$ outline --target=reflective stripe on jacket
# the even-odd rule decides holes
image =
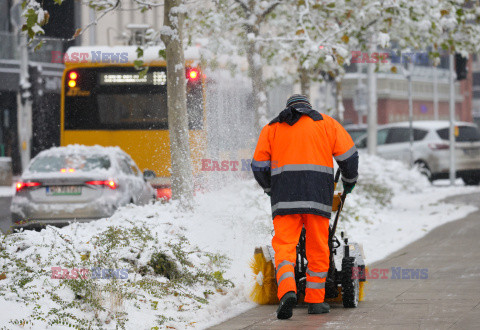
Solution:
[[[355,183],[358,176],[358,153],[350,136],[342,126],[333,118],[310,109],[295,108],[290,110],[298,116],[292,120],[282,120],[282,114],[262,129],[252,161],[252,167],[255,178],[262,188],[271,195],[272,216],[291,214],[315,214],[330,218],[333,198],[334,180],[333,157],[337,161],[342,173],[343,182]]]

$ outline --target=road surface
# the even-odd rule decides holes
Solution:
[[[9,229],[11,224],[10,211],[11,197],[0,197],[0,230],[2,233],[6,233]]]
[[[445,224],[433,230],[423,238],[394,253],[385,259],[369,266],[371,270],[375,268],[389,269],[388,279],[371,279],[367,284],[365,301],[359,303],[359,307],[354,309],[346,309],[340,304],[333,304],[330,314],[308,315],[305,307],[296,307],[293,316],[290,320],[277,320],[275,314],[276,306],[260,306],[210,329],[316,329],[320,328],[339,329],[476,329],[480,329],[480,210],[463,219]],[[392,279],[391,267],[401,267],[405,269],[428,269],[428,279]],[[472,204],[480,207],[480,193],[454,197],[455,202]]]

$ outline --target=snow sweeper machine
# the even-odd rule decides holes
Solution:
[[[334,220],[330,227],[329,233],[330,263],[325,286],[325,301],[343,303],[343,307],[350,308],[357,307],[359,301],[363,300],[364,295],[365,275],[365,264],[362,246],[358,243],[350,241],[342,230],[339,238],[335,235],[339,217],[345,203],[346,193],[335,192],[332,207],[332,212],[336,212]],[[269,245],[255,248],[254,255],[251,265],[255,278],[255,283],[250,295],[251,299],[258,304],[277,304],[279,301],[277,297],[277,284],[275,270],[275,254],[273,248]],[[305,295],[307,263],[305,245],[305,230],[303,227],[296,249],[295,279],[297,288],[297,297],[298,305],[302,303]],[[335,189],[340,177],[340,170],[337,170],[335,177]]]

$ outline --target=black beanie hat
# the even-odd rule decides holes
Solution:
[[[286,107],[287,107],[298,104],[300,105],[300,104],[305,106],[311,109],[312,107],[307,96],[302,95],[298,94],[294,94],[287,100]]]

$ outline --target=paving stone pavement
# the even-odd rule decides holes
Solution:
[[[358,308],[346,309],[340,304],[333,304],[330,314],[316,315],[308,315],[305,307],[296,307],[293,316],[290,320],[277,320],[275,314],[276,306],[259,306],[210,329],[348,329],[480,329],[480,210],[462,219],[445,224],[433,230],[424,237],[369,267],[389,269],[388,279],[370,279],[367,284],[365,301],[359,303]],[[392,279],[391,267],[401,267],[407,269],[428,269],[428,279]],[[452,201],[465,204],[472,204],[480,207],[480,193],[453,197]]]

